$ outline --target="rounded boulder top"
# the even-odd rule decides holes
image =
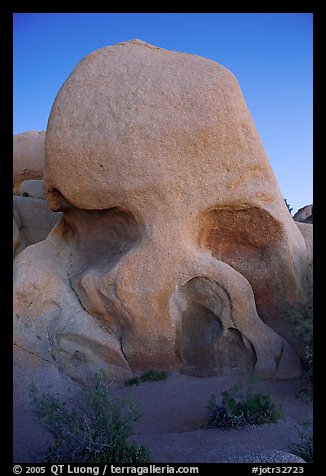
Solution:
[[[54,209],[61,208],[56,202],[58,193],[78,208],[103,209],[141,199],[144,190],[155,190],[162,200],[173,202],[176,194],[183,203],[197,203],[199,208],[207,205],[211,196],[213,205],[234,200],[234,191],[241,184],[242,199],[251,202],[263,202],[271,207],[283,200],[271,168],[235,76],[223,66],[214,61],[196,55],[166,50],[146,43],[137,39],[98,49],[82,59],[62,86],[53,105],[48,124],[45,145],[46,153],[45,182],[49,204]]]

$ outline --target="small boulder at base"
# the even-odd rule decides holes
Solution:
[[[37,243],[45,239],[52,229],[62,216],[61,212],[56,213],[49,209],[46,200],[21,196],[13,196],[14,222],[14,236],[13,240],[14,256],[20,253],[27,246]]]
[[[43,180],[25,180],[25,181],[21,183],[20,190],[20,194],[23,196],[34,198],[45,199],[45,197],[43,189]]]

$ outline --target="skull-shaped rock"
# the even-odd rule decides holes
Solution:
[[[177,368],[194,375],[210,375],[226,371],[251,372],[270,377],[292,377],[298,374],[300,366],[290,328],[284,317],[284,309],[300,300],[301,279],[306,267],[306,248],[303,238],[289,214],[236,79],[230,71],[213,61],[193,55],[164,50],[136,40],[96,50],[81,61],[63,85],[54,103],[49,120],[45,143],[46,165],[44,174],[46,198],[52,210],[64,212],[61,243],[69,243],[68,279],[82,306],[116,342],[112,355],[116,352],[134,370],[153,368]],[[60,352],[54,348],[53,352],[60,362]]]

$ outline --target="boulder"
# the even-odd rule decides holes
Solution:
[[[13,211],[13,256],[14,256],[20,252],[26,247],[26,243],[23,235],[21,231],[22,224],[18,213],[14,210]]]
[[[45,239],[51,230],[61,217],[62,213],[61,212],[57,213],[50,210],[46,201],[41,199],[19,196],[14,196],[13,199],[14,221],[14,234],[13,238],[14,256],[21,252],[25,247],[36,243]]]
[[[13,347],[14,383],[14,418],[13,422],[14,442],[13,455],[15,463],[39,462],[40,453],[47,449],[51,441],[50,436],[35,417],[30,392],[33,383],[42,394],[54,394],[63,401],[71,403],[84,386],[94,384],[94,375],[98,369],[103,369],[109,377],[116,376],[123,380],[131,376],[132,372],[122,358],[120,362],[114,353],[115,340],[96,323],[93,317],[84,310],[70,285],[67,273],[63,277],[60,273],[69,265],[69,248],[57,249],[56,232],[54,227],[52,238],[27,247],[15,258],[13,268],[14,288]],[[44,290],[46,299],[40,299],[40,295]],[[121,348],[117,348],[115,353],[119,356]],[[58,222],[58,228],[64,226],[63,222]],[[107,349],[112,349],[108,354]]]
[[[303,274],[301,284],[302,285],[300,294],[301,296],[300,302],[294,307],[288,307],[288,315],[290,320],[294,325],[295,334],[303,338],[306,345],[307,344],[311,344],[313,333],[313,225],[305,222],[295,222],[305,241],[307,252],[307,264],[306,273]],[[300,353],[301,357],[305,359],[305,348],[303,348]]]
[[[79,63],[60,89],[51,110],[45,141],[44,189],[49,208],[63,215],[52,229],[55,219],[39,198],[15,197],[15,208],[28,246],[14,259],[14,338],[22,350],[52,372],[55,385],[65,387],[67,378],[83,386],[92,381],[96,370],[101,368],[120,381],[135,372],[150,369],[173,369],[195,376],[241,373],[271,378],[291,378],[300,375],[301,368],[298,351],[304,344],[294,336],[293,325],[286,312],[301,305],[303,284],[309,268],[308,250],[303,236],[289,213],[235,76],[219,63],[197,56],[165,50],[136,39],[94,51]],[[22,372],[29,383],[41,378],[28,359],[16,359],[15,379],[17,392],[21,394],[26,390],[19,380]]]
[[[20,195],[33,198],[45,199],[43,187],[43,180],[27,180],[23,182],[22,181],[20,188]]]
[[[79,330],[78,344],[88,350],[91,320],[107,337],[96,365],[111,363],[114,376],[154,368],[180,370],[188,374],[202,376],[226,373],[254,373],[263,377],[290,378],[300,375],[300,365],[291,323],[286,320],[285,311],[300,302],[302,281],[307,269],[307,250],[304,239],[289,213],[237,81],[233,74],[220,64],[198,56],[165,50],[136,40],[96,50],[79,63],[61,88],[52,107],[45,142],[44,190],[50,209],[64,213],[64,219],[54,228],[46,239],[21,253],[15,263],[15,294],[21,320],[35,321],[35,308],[29,305],[32,300],[43,311],[37,315],[39,327],[53,321],[53,335],[49,343],[55,363],[66,373],[80,379],[73,346],[66,343],[71,337],[62,340],[51,306],[56,303],[62,323],[71,321],[68,297],[89,318]],[[40,254],[48,263],[44,270],[65,286],[66,293],[57,293],[44,276],[41,280],[27,270],[40,268]],[[83,368],[91,373],[95,367],[85,351]],[[37,287],[37,302],[30,296]]]
[[[27,180],[42,179],[44,166],[44,145],[45,131],[40,132],[36,131],[27,131],[13,136],[13,191],[14,195],[20,195],[20,186],[23,181]]]
[[[313,223],[313,204],[309,205],[307,205],[301,208],[294,214],[293,218],[296,222]]]

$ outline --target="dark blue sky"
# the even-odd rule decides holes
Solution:
[[[221,63],[236,75],[248,106],[262,140],[282,192],[294,210],[312,202],[312,29],[313,15],[301,13],[239,13],[222,14],[218,13],[128,13],[43,14],[20,13],[14,15],[14,134],[29,130],[45,130],[49,114],[56,95],[65,80],[80,60],[97,48],[136,38],[163,48],[200,55]]]

